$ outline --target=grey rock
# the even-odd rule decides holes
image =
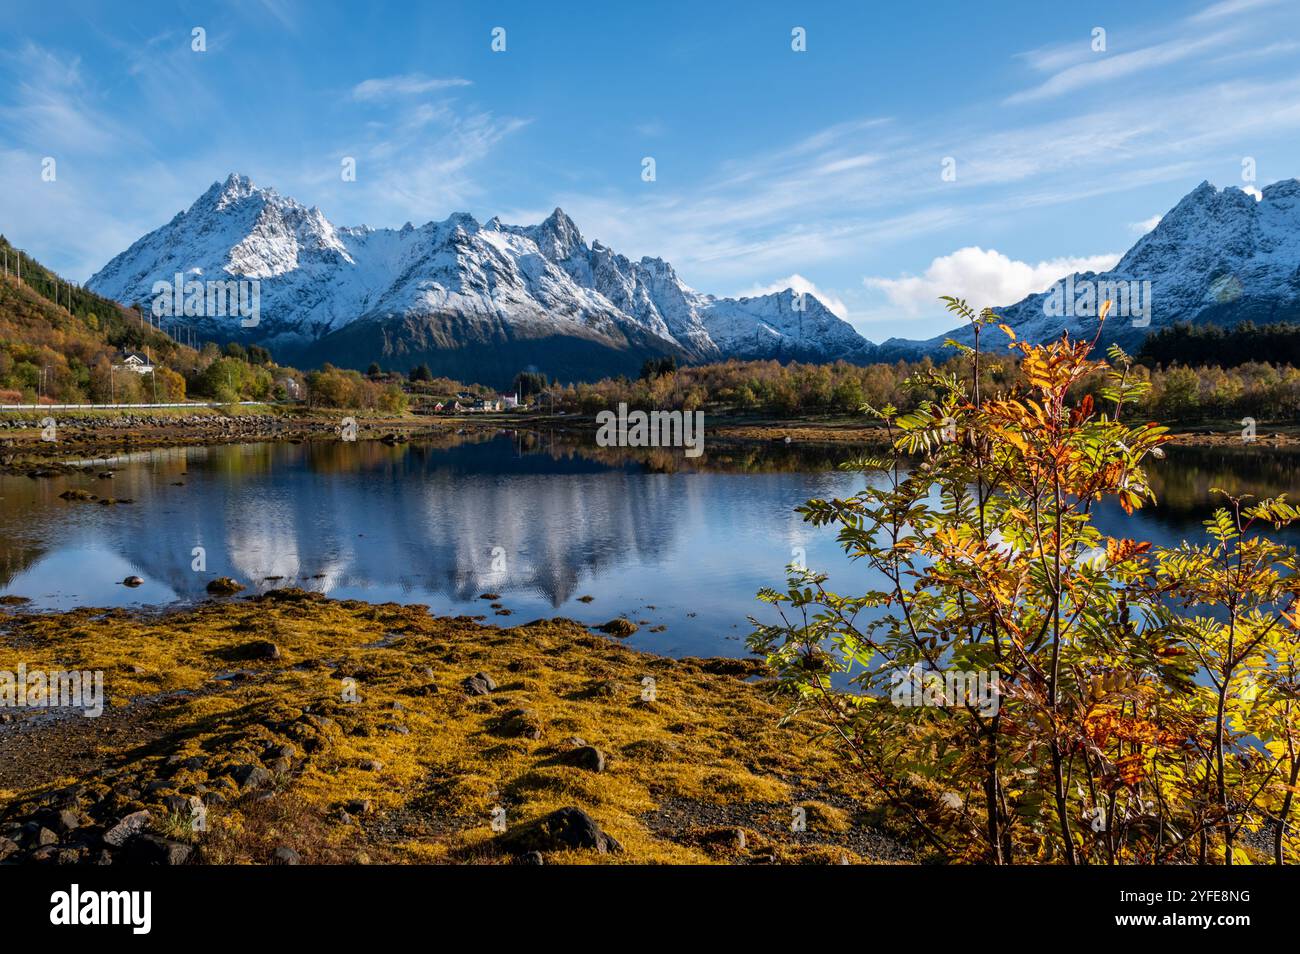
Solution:
[[[591,850],[601,854],[621,852],[623,847],[614,838],[603,831],[598,823],[584,811],[576,807],[569,806],[521,824],[498,836],[497,844],[510,854],[519,855],[534,851],[538,852],[572,849]]]
[[[461,684],[467,694],[472,695],[485,695],[497,690],[497,683],[485,673],[480,672],[463,680]]]
[[[140,810],[126,815],[104,834],[103,839],[106,844],[115,847],[120,847],[128,841],[145,830],[151,819],[150,813],[146,810]]]
[[[134,864],[163,865],[171,866],[184,864],[189,860],[193,852],[192,846],[153,834],[143,834],[131,841],[125,853],[127,862]]]
[[[253,790],[264,787],[270,784],[272,780],[271,773],[263,767],[250,764],[241,764],[235,766],[229,773],[242,790]]]
[[[598,773],[604,771],[606,766],[606,758],[603,752],[595,746],[585,745],[576,748],[565,754],[563,758],[563,763]]]
[[[197,811],[203,807],[203,803],[197,796],[168,795],[162,799],[162,804],[169,812],[188,818],[192,817]]]

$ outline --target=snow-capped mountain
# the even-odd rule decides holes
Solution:
[[[1079,341],[1097,333],[1097,307],[1108,298],[1115,304],[1104,325],[1103,343],[1118,342],[1132,352],[1146,335],[1174,323],[1210,323],[1230,326],[1249,320],[1258,324],[1300,320],[1300,179],[1285,179],[1264,187],[1259,198],[1236,187],[1217,189],[1206,181],[1189,193],[1125,254],[1113,270],[1103,273],[1077,273],[1009,307],[993,309],[1024,339],[1044,342],[1066,330]],[[881,345],[880,358],[940,352],[945,337],[971,343],[970,330],[963,327],[923,343],[892,339]]]
[[[164,320],[196,327],[201,337],[264,344],[284,361],[363,368],[371,362],[402,369],[426,361],[437,374],[501,383],[532,366],[568,381],[636,371],[647,356],[673,355],[686,362],[730,357],[867,361],[875,348],[813,296],[787,291],[750,298],[719,298],[694,291],[661,259],[630,260],[598,242],[587,243],[572,220],[559,209],[538,226],[510,226],[494,218],[483,225],[464,212],[417,228],[381,229],[336,227],[320,212],[235,175],[214,184],[187,210],[133,244],[89,280],[89,288],[120,301],[152,307],[157,282],[257,280],[259,308],[256,327],[243,327],[239,316],[196,313]]]

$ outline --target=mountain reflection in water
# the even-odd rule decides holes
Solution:
[[[30,597],[37,608],[175,603],[203,599],[208,580],[228,574],[257,592],[291,584],[345,598],[427,604],[434,613],[478,615],[505,626],[561,614],[593,625],[623,614],[642,625],[629,644],[668,655],[743,655],[748,615],[766,615],[753,596],[760,587],[781,583],[796,546],[804,549],[809,566],[831,570],[831,586],[856,593],[868,585],[865,568],[848,563],[830,533],[809,528],[792,510],[810,497],[847,496],[863,486],[864,477],[833,468],[855,452],[851,447],[706,443],[705,457],[687,461],[680,450],[630,451],[598,447],[553,435],[503,434],[391,446],[377,442],[271,443],[144,452],[113,463],[114,479],[96,480],[99,464],[81,474],[45,480],[0,476],[0,592]],[[1212,486],[1262,495],[1290,490],[1300,457],[1262,450],[1173,450],[1151,472],[1163,505],[1128,518],[1112,506],[1097,511],[1104,531],[1163,542],[1199,537]],[[69,488],[135,501],[116,507],[61,500],[58,495]],[[497,617],[483,593],[496,593],[513,615]],[[205,550],[206,571],[192,570],[196,546]],[[146,584],[132,590],[119,584],[127,575],[140,575]]]

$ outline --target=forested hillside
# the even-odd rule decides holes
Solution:
[[[0,261],[7,261],[8,275],[0,271],[0,400],[29,403],[43,396],[70,402],[109,400],[121,378],[124,394],[141,384],[109,373],[113,357],[123,349],[147,351],[154,361],[174,371],[158,373],[160,386],[171,374],[193,365],[197,353],[143,322],[138,313],[68,282],[24,253],[19,277],[19,252],[0,235]]]

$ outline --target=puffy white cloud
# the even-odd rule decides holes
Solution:
[[[1155,229],[1163,217],[1162,215],[1156,214],[1147,219],[1138,222],[1130,223],[1129,229],[1136,234],[1144,235]]]
[[[848,315],[848,306],[837,296],[817,287],[813,282],[796,273],[764,286],[756,286],[746,291],[739,292],[739,297],[752,297],[775,293],[789,289],[814,297],[839,318],[846,319]]]
[[[1074,272],[1103,271],[1113,268],[1121,256],[1116,254],[1058,258],[1033,264],[1012,259],[996,250],[970,246],[934,259],[921,276],[904,275],[898,278],[867,277],[863,283],[869,288],[882,291],[893,305],[912,315],[936,309],[940,295],[949,295],[964,298],[975,308],[1009,306],[1031,294],[1043,291],[1059,279]]]

